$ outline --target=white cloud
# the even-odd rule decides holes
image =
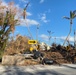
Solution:
[[[74,42],[74,37],[71,36],[70,39],[71,42]]]
[[[30,12],[26,12],[27,16],[31,16],[32,14]]]
[[[68,40],[71,42],[74,42],[74,37],[72,36],[70,36]],[[62,36],[60,37],[56,37],[58,39],[65,40],[67,36]],[[55,38],[55,37],[51,37],[54,38]]]
[[[57,39],[62,40],[64,41],[66,38],[66,36],[62,36],[58,37],[50,37],[53,39],[57,38],[55,39],[59,40]],[[49,37],[47,35],[43,34],[40,36],[43,40],[48,41]],[[74,42],[74,37],[72,36],[69,37],[69,42]]]
[[[34,25],[38,25],[40,23],[35,20],[31,19],[27,19],[23,20],[25,19],[21,19],[21,21],[20,25],[27,26],[28,25],[29,26]]]
[[[40,3],[43,3],[44,1],[45,0],[40,0]]]
[[[40,17],[41,21],[44,21],[42,22],[46,23],[50,21],[46,19],[46,14],[42,14],[41,19]]]
[[[48,41],[48,39],[49,39],[47,35],[43,34],[39,36],[43,39],[43,40]]]
[[[74,37],[70,36],[68,40],[71,42],[74,42]],[[67,39],[66,38],[66,36],[62,37],[59,37],[63,40]]]
[[[27,3],[29,1],[27,0],[19,0],[20,2]]]
[[[36,20],[26,19],[26,23],[29,25],[35,25],[39,24]]]

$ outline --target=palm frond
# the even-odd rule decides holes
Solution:
[[[64,16],[62,17],[69,20],[71,18]]]
[[[76,16],[76,10],[73,11],[74,15],[74,19]]]
[[[70,11],[70,19],[74,19],[76,14],[75,15],[76,11]]]
[[[23,19],[25,19],[26,14],[26,10],[30,2],[29,1],[23,11]]]
[[[74,10],[73,13],[76,14],[76,10]]]
[[[26,10],[30,2],[29,1],[24,9],[25,10]]]

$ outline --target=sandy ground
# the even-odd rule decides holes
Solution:
[[[65,64],[61,65],[60,66],[58,65],[38,65],[24,66],[1,66],[0,64],[0,75],[76,75],[76,64]]]

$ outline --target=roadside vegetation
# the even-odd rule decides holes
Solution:
[[[28,51],[30,51],[30,49],[31,45],[28,44],[28,40],[31,40],[26,36],[17,35],[16,37],[12,37],[10,40],[10,34],[14,34],[15,30],[15,26],[18,26],[20,24],[21,20],[21,18],[26,19],[26,9],[29,3],[28,3],[24,9],[20,9],[15,6],[14,2],[10,2],[9,1],[8,6],[6,6],[2,5],[2,1],[0,1],[0,62],[1,60],[3,55],[12,55],[19,54],[23,54]],[[69,38],[69,37],[72,30],[72,21],[76,16],[76,11],[70,11],[70,17],[63,17],[66,19],[70,20],[70,29],[69,33],[64,42],[63,45],[58,44],[60,45],[58,45],[55,43],[54,42],[48,51],[47,48],[44,50],[46,51],[40,50],[40,46],[39,41],[36,45],[32,45],[32,46],[36,46],[38,48],[36,49],[40,51],[38,52],[42,52],[43,53],[45,58],[47,58],[51,59],[56,63],[68,63],[66,62],[71,63],[69,62],[74,63],[76,63],[76,51],[75,46],[74,46],[71,44],[69,42],[67,46],[64,46],[67,40],[68,42]],[[49,44],[50,42],[51,37],[49,36]],[[28,30],[30,34],[30,29],[28,29]],[[49,32],[49,35],[50,35],[51,32]],[[32,49],[32,53],[34,52]],[[38,55],[37,59],[39,57]],[[44,46],[46,47],[48,46]]]
[[[4,2],[0,1],[0,59],[1,59],[5,49],[7,42],[9,38],[9,36],[12,32],[13,34],[15,30],[15,26],[19,25],[20,21],[21,16],[22,17],[25,18],[26,14],[26,9],[20,9],[15,6],[14,2],[9,2],[7,6],[2,4]],[[18,16],[18,14],[19,14],[19,15]]]

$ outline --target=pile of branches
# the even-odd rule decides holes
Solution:
[[[29,38],[28,38],[25,36],[17,35],[16,38],[9,41],[8,40],[7,46],[5,50],[5,54],[16,54],[23,53],[27,50],[29,50],[30,46],[28,43]]]
[[[76,62],[76,58],[75,60],[76,56],[76,51],[72,45],[69,45],[65,47],[60,45],[56,45],[58,46],[54,45],[51,49],[51,50],[49,51],[58,53],[58,55],[63,55],[58,58],[58,56],[56,56],[56,58],[62,60],[63,59],[69,62],[74,63]],[[53,55],[52,54],[52,56],[53,56]],[[64,62],[63,61],[63,63],[64,63]]]

